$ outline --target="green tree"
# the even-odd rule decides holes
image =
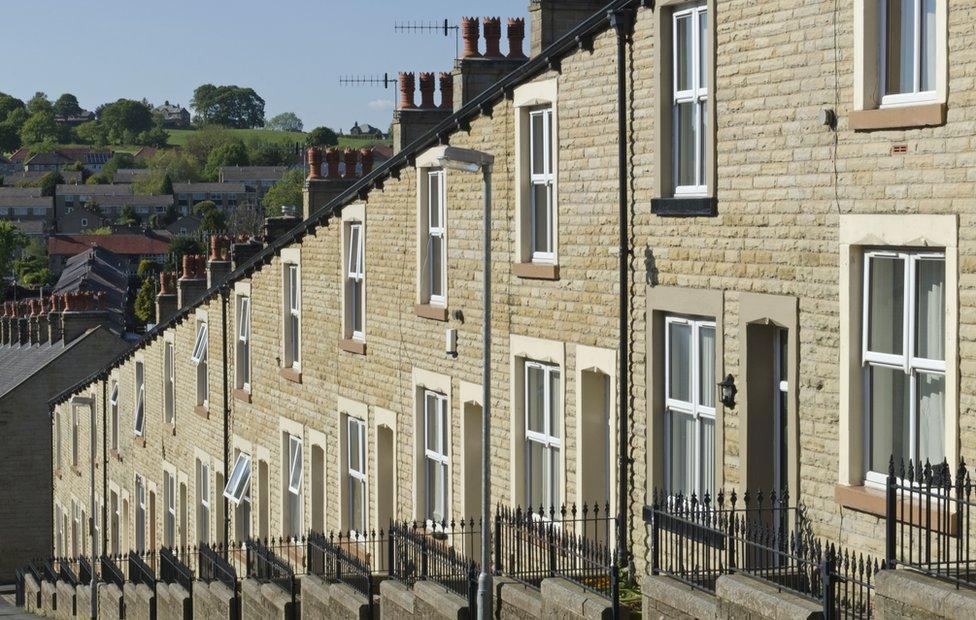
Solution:
[[[265,102],[253,89],[235,86],[216,86],[212,84],[204,84],[196,89],[190,104],[196,111],[196,121],[201,124],[214,123],[236,128],[254,128],[263,126]]]
[[[53,106],[45,93],[38,90],[33,97],[27,102],[26,107],[28,114],[32,115],[43,112],[54,114]]]
[[[149,146],[159,148],[167,147],[169,134],[162,126],[157,124],[150,129],[137,134],[135,138],[135,144],[142,146]]]
[[[25,110],[25,105],[23,101],[3,92],[0,92],[0,121],[5,120],[11,112],[18,109]]]
[[[57,185],[64,183],[64,180],[60,173],[56,171],[51,171],[44,175],[38,180],[31,185],[43,188],[42,189],[42,197],[55,196]]]
[[[257,166],[282,166],[287,165],[294,160],[294,154],[286,147],[280,144],[275,144],[264,142],[248,144],[248,156],[250,161],[250,165]]]
[[[270,130],[279,131],[299,132],[303,130],[303,124],[299,117],[294,112],[285,112],[272,117],[267,123],[266,128]]]
[[[21,284],[26,287],[32,288],[51,287],[57,282],[57,278],[51,270],[47,266],[25,273],[21,278]]]
[[[143,280],[143,282],[134,301],[133,311],[136,318],[143,323],[150,323],[155,321],[155,287],[153,278],[148,277]]]
[[[135,142],[138,135],[149,130],[153,127],[153,119],[151,109],[146,103],[129,99],[120,99],[115,102],[107,105],[102,108],[98,122],[103,126],[109,142],[113,144],[131,144]]]
[[[200,228],[207,232],[223,232],[226,228],[226,216],[213,201],[205,200],[194,205],[193,210],[194,214],[201,219]]]
[[[62,135],[62,128],[55,120],[53,112],[49,110],[37,112],[27,118],[20,130],[20,137],[23,144],[31,145],[35,145],[47,143],[60,143]]]
[[[289,169],[280,180],[270,187],[262,199],[262,203],[266,215],[270,217],[281,215],[281,206],[286,205],[301,206],[303,199],[303,191],[305,179],[304,171],[300,169]]]
[[[160,195],[173,195],[174,191],[172,179],[168,173],[164,173]],[[174,205],[170,205],[171,207]]]
[[[206,162],[209,155],[213,150],[222,144],[234,141],[239,139],[227,128],[219,125],[209,124],[200,127],[189,136],[182,150],[189,153],[201,162]]]
[[[338,137],[335,131],[328,127],[321,126],[314,129],[306,135],[306,146],[311,147],[323,147],[334,146],[338,144]]]
[[[101,171],[113,176],[120,168],[143,168],[148,167],[141,161],[135,160],[132,154],[124,152],[118,152],[113,154],[103,166]]]
[[[183,255],[191,254],[200,254],[205,251],[200,241],[192,237],[186,236],[177,236],[173,238],[170,246],[169,255],[166,265],[166,270],[174,270],[181,264]]]
[[[220,145],[211,151],[207,159],[204,175],[212,180],[216,180],[219,175],[219,168],[223,166],[244,166],[249,165],[248,150],[241,140],[234,140]]]
[[[0,221],[0,278],[8,278],[13,275],[13,269],[15,257],[28,245],[28,238],[11,223],[6,221]]]
[[[137,276],[141,278],[148,278],[157,276],[160,271],[160,266],[157,261],[150,259],[142,259],[139,263],[137,269]]]
[[[117,224],[121,226],[138,226],[141,221],[133,206],[128,204],[124,204],[121,209],[120,214],[117,220]]]
[[[64,93],[57,99],[53,105],[53,110],[55,115],[65,117],[76,116],[82,113],[82,109],[75,95],[68,93]]]
[[[0,152],[12,152],[18,149],[22,144],[19,133],[19,127],[5,121],[0,123]]]
[[[173,149],[161,151],[152,157],[149,162],[148,173],[137,178],[133,185],[134,193],[139,194],[166,195],[172,194],[172,182],[198,182],[202,177],[199,161],[191,154],[182,150]]]
[[[92,175],[86,180],[86,184],[91,185],[104,185],[111,184],[113,180],[113,176],[104,170]]]

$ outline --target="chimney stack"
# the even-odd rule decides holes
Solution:
[[[18,341],[21,346],[28,346],[30,343],[30,315],[31,311],[30,302],[26,301],[18,302]]]
[[[393,151],[398,152],[448,117],[454,110],[443,106],[445,95],[442,89],[442,105],[439,109],[435,102],[435,84],[434,73],[424,71],[420,76],[421,103],[418,107],[414,102],[414,93],[415,75],[411,73],[400,73],[400,106],[394,113],[392,129]],[[452,100],[451,96],[447,94],[448,100]]]
[[[501,19],[497,17],[484,17],[485,55],[477,54],[477,44],[478,22],[477,18],[463,18],[461,30],[474,40],[465,39],[465,48],[460,59],[456,59],[453,74],[453,111],[457,111],[466,104],[523,64],[527,59],[522,51],[522,41],[524,37],[524,19],[507,19],[509,45],[510,49],[507,57],[501,53]]]
[[[9,302],[4,302],[0,308],[0,345],[9,345],[9,326],[10,322],[9,311]]]
[[[231,255],[232,269],[236,269],[256,255],[263,247],[260,242],[252,238],[248,238],[240,237],[231,244]]]
[[[362,147],[359,152],[361,161],[361,175],[365,176],[372,171],[374,156],[373,149],[368,147]]]
[[[537,56],[546,48],[586,19],[605,8],[606,4],[605,0],[531,0],[529,10],[532,31],[531,35],[530,56]]]
[[[162,323],[168,321],[177,311],[178,307],[176,289],[177,273],[168,271],[159,273],[159,281],[160,287],[156,299],[156,319],[157,323]]]
[[[499,58],[503,57],[500,49],[501,33],[501,19],[498,17],[484,17],[484,35],[486,43],[486,47],[484,55],[485,58]]]
[[[439,72],[439,84],[441,95],[441,100],[440,109],[453,111],[453,75],[448,72]]]
[[[231,237],[223,235],[212,235],[210,241],[211,241],[210,254],[207,269],[207,283],[208,287],[212,287],[217,283],[225,280],[231,271],[230,250]]]
[[[77,292],[64,294],[65,305],[62,317],[63,328],[62,337],[66,345],[92,329],[101,325],[107,321],[108,315],[105,305],[104,293]]]
[[[431,109],[436,108],[434,101],[434,95],[435,85],[433,72],[421,72],[419,76],[420,84],[421,101],[420,106],[421,109]]]
[[[63,318],[62,313],[64,306],[64,295],[52,295],[50,298],[50,308],[48,314],[48,323],[49,335],[48,340],[53,344],[61,340],[63,335]]]
[[[414,99],[415,77],[413,73],[409,72],[399,72],[400,103],[399,108],[403,110],[415,108]]]
[[[303,214],[305,219],[309,218],[313,212],[330,202],[354,183],[356,178],[355,171],[355,151],[353,155],[352,175],[348,176],[349,165],[347,167],[347,176],[340,175],[340,165],[343,155],[341,151],[335,148],[329,148],[324,152],[325,172],[325,177],[314,178],[310,175],[305,184],[303,191]]]
[[[327,166],[327,178],[332,179],[338,179],[340,176],[339,172],[340,154],[338,150],[334,148],[329,148],[325,154],[325,159]]]
[[[182,310],[199,298],[206,289],[206,282],[205,269],[206,259],[205,255],[183,255],[182,260],[182,274],[177,283],[177,298],[178,308]]]
[[[344,168],[343,179],[354,179],[358,177],[357,170],[357,151],[347,147],[343,152],[343,160]]]

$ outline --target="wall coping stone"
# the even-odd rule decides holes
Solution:
[[[662,603],[668,606],[685,612],[691,617],[702,619],[716,618],[718,613],[718,602],[715,596],[687,585],[672,577],[665,575],[648,575],[643,579],[642,590],[644,598],[649,598]]]
[[[468,610],[468,603],[464,598],[435,582],[422,580],[415,583],[413,588],[415,596],[440,613],[443,618],[463,618],[473,616],[476,610]]]
[[[550,617],[567,614],[575,618],[584,618],[601,619],[610,615],[612,605],[610,601],[565,578],[547,578],[542,581],[540,590],[545,614]]]
[[[543,598],[538,590],[509,578],[495,577],[494,584],[496,592],[495,599],[517,608],[531,617],[542,618]]]
[[[719,600],[720,615],[724,615],[729,605],[744,609],[758,618],[766,618],[774,620],[788,620],[804,618],[811,619],[822,619],[823,611],[820,604],[795,594],[781,590],[774,586],[758,579],[743,574],[721,575],[716,582],[716,594]]]
[[[333,602],[358,618],[367,618],[369,609],[367,597],[363,595],[354,588],[348,584],[339,582],[331,585],[329,592]],[[378,610],[378,606],[374,602],[374,610]]]
[[[380,589],[381,601],[389,600],[398,607],[402,608],[410,613],[414,613],[415,604],[415,595],[413,589],[394,579],[386,579],[380,583]]]
[[[875,586],[876,596],[888,598],[907,606],[940,617],[952,619],[976,618],[976,591],[965,589],[958,589],[952,584],[909,570],[881,570],[875,576]]]

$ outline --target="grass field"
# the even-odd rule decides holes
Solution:
[[[263,142],[290,145],[303,142],[305,137],[304,132],[288,132],[272,131],[264,129],[229,129],[230,132],[245,142],[252,140]],[[172,146],[183,146],[196,130],[190,129],[167,129],[169,136],[168,144]],[[339,137],[339,147],[356,148],[373,144],[376,140],[368,139],[358,139],[346,137]]]

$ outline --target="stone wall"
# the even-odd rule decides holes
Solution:
[[[92,602],[92,591],[90,585],[79,584],[75,590],[75,602],[76,616],[80,618],[90,617]],[[98,588],[102,588],[102,584],[99,584]]]
[[[960,589],[950,584],[920,574],[905,570],[883,570],[875,575],[875,617],[879,620],[933,619],[940,618],[959,620],[976,617],[976,592],[971,589]]]
[[[494,579],[495,594],[494,601],[496,608],[496,615],[502,620],[534,620],[542,617],[543,601],[539,591],[513,580],[503,577]]]
[[[421,618],[428,618],[432,620],[466,620],[477,616],[476,610],[469,609],[467,600],[441,585],[431,581],[419,581],[414,585],[415,603],[415,614]]]
[[[58,607],[58,592],[56,582],[51,582],[44,579],[40,585],[41,600],[40,607],[43,615],[49,617],[55,617]]]
[[[114,584],[109,584],[101,583],[97,591],[99,615],[102,618],[117,620],[124,618],[124,601],[123,592]]]
[[[654,576],[646,576],[642,584],[642,617],[655,620],[660,619],[693,620],[708,620],[718,617],[718,604],[715,596],[692,588],[667,576],[658,575]]]
[[[216,581],[210,583],[195,581],[193,585],[193,608],[195,616],[215,619],[234,620],[238,617],[239,600],[233,591],[228,588],[223,583]]]
[[[301,590],[302,594],[301,606],[304,617],[313,618],[332,618],[350,620],[366,620],[372,618],[367,601],[362,595],[349,585],[340,583],[329,583],[316,576],[307,575],[302,578]],[[377,599],[374,609],[375,616],[379,618],[379,602]]]
[[[241,586],[241,596],[243,617],[247,618],[251,617],[284,620],[292,620],[300,617],[299,609],[293,607],[290,596],[278,586],[272,583],[262,583],[254,579],[243,579]]]
[[[125,609],[124,613],[126,620],[153,620],[156,618],[157,606],[157,600],[154,590],[143,584],[135,584],[126,582],[123,589],[123,594]]]
[[[177,584],[168,584],[159,582],[156,589],[156,608],[158,620],[189,620],[193,617],[192,608],[192,601],[187,591],[181,586]]]
[[[24,578],[25,603],[24,610],[30,613],[38,613],[42,610],[41,599],[41,588],[33,576],[28,574]]]
[[[56,591],[58,603],[58,607],[54,614],[54,618],[69,620],[74,618],[77,613],[76,606],[76,588],[69,585],[65,580],[59,580],[56,584]]]
[[[380,616],[382,620],[411,620],[415,617],[416,599],[413,589],[399,581],[388,579],[380,583]]]

